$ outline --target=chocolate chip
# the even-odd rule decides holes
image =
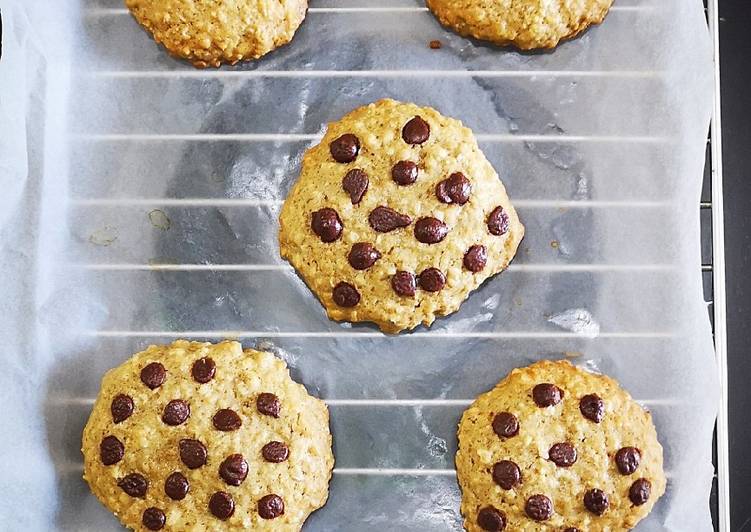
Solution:
[[[353,134],[348,133],[339,137],[330,143],[330,152],[335,161],[342,163],[349,163],[355,160],[359,152],[360,146],[359,139]]]
[[[577,459],[577,452],[573,445],[567,442],[560,443],[557,443],[550,447],[549,452],[549,459],[559,467],[569,467],[575,463]]]
[[[229,493],[222,491],[217,491],[211,497],[209,503],[209,510],[214,516],[222,520],[226,520],[233,515],[235,508],[235,504],[233,498]]]
[[[264,519],[273,519],[284,514],[284,503],[281,497],[275,494],[270,494],[261,498],[258,503],[258,511],[260,516]]]
[[[543,383],[536,385],[533,389],[533,398],[535,403],[540,407],[547,407],[557,405],[562,399],[563,395],[563,391],[555,385],[548,383]]]
[[[539,493],[528,498],[525,504],[525,513],[532,519],[536,521],[543,521],[549,519],[553,513],[552,501],[546,496]]]
[[[359,242],[354,244],[351,248],[348,257],[349,264],[356,270],[364,270],[372,266],[377,260],[381,258],[381,253],[370,243]]]
[[[416,238],[419,242],[429,244],[434,244],[443,240],[446,236],[448,232],[448,226],[443,222],[433,217],[423,217],[418,220],[415,225],[414,232]]]
[[[221,464],[219,468],[219,476],[228,484],[234,486],[238,486],[244,481],[247,476],[249,468],[247,463],[241,454],[232,454],[225,459]]]
[[[417,180],[418,174],[418,168],[416,163],[404,160],[396,163],[392,168],[391,173],[393,181],[402,186],[406,186],[412,184]]]
[[[176,400],[171,400],[165,407],[163,411],[162,420],[165,424],[172,426],[176,426],[185,422],[188,418],[190,414],[190,406],[186,401],[178,399]]]
[[[431,292],[439,292],[445,285],[446,279],[443,273],[438,268],[429,268],[424,270],[419,274],[418,283],[421,289]]]
[[[616,464],[619,471],[622,475],[629,475],[635,472],[639,467],[641,458],[640,449],[633,447],[623,447],[617,451],[615,458]]]
[[[501,206],[497,206],[489,215],[487,221],[487,226],[490,233],[497,236],[501,236],[507,232],[509,228],[509,219],[508,215]]]
[[[597,394],[590,394],[582,397],[579,404],[580,411],[584,417],[596,423],[600,423],[604,416],[605,407],[602,399]]]
[[[234,431],[239,429],[242,425],[242,421],[239,415],[234,411],[230,409],[221,409],[212,417],[212,423],[217,430],[224,431]]]
[[[283,442],[275,441],[271,441],[262,447],[262,457],[268,462],[279,463],[287,460],[289,455],[289,449]]]
[[[487,250],[485,246],[481,245],[472,245],[464,255],[463,264],[466,269],[474,273],[482,271],[486,265],[487,261]]]
[[[428,140],[430,133],[430,127],[428,123],[419,116],[415,116],[405,124],[402,130],[402,137],[405,142],[412,145],[421,144]]]
[[[493,507],[488,506],[480,510],[478,514],[477,521],[478,526],[483,530],[490,532],[500,532],[504,530],[506,526],[506,517],[503,512]]]
[[[416,280],[413,273],[405,271],[398,271],[391,277],[391,286],[395,293],[401,296],[412,297],[415,295],[416,287]]]
[[[259,413],[277,418],[280,416],[281,404],[278,398],[274,393],[260,393],[257,398],[256,403],[257,409]]]
[[[594,488],[587,491],[584,497],[584,506],[593,514],[600,516],[606,511],[609,506],[609,501],[607,495],[602,490]]]
[[[369,179],[366,173],[360,169],[351,169],[344,176],[342,184],[343,188],[350,196],[352,204],[359,204],[364,194],[368,191]]]
[[[410,225],[412,221],[410,217],[385,206],[378,206],[369,214],[369,224],[375,231],[385,233]]]
[[[200,441],[192,439],[184,439],[179,441],[179,452],[181,460],[189,469],[196,469],[202,467],[207,462],[207,451],[205,446]]]
[[[510,438],[516,436],[519,431],[519,423],[516,416],[508,412],[501,412],[495,416],[492,422],[492,427],[495,434],[502,438]]]
[[[143,526],[150,530],[154,531],[162,529],[165,525],[166,521],[166,517],[164,513],[161,509],[154,507],[149,507],[142,513],[142,522]]]
[[[191,373],[194,380],[199,383],[204,384],[208,382],[214,378],[216,369],[216,365],[212,358],[204,357],[203,358],[196,360],[192,366]]]
[[[123,458],[125,450],[123,443],[117,438],[115,436],[109,435],[102,439],[100,446],[100,458],[103,464],[107,466],[115,464]]]
[[[132,497],[144,497],[147,491],[148,485],[148,480],[143,475],[136,473],[131,473],[118,481],[118,486],[128,495]]]
[[[436,187],[436,195],[441,202],[449,204],[454,203],[460,205],[464,205],[469,199],[471,192],[471,182],[460,172],[455,172],[446,179],[438,183]]]
[[[332,294],[333,299],[336,304],[341,307],[354,307],[360,302],[360,295],[357,289],[351,284],[344,282],[339,282],[334,288]]]
[[[174,500],[183,500],[188,493],[190,485],[188,480],[181,472],[173,472],[165,481],[164,490],[167,496]]]
[[[323,208],[312,213],[311,222],[311,227],[314,232],[323,242],[328,243],[336,241],[340,236],[343,229],[343,225],[336,211],[331,208]]]
[[[152,362],[145,366],[140,373],[140,379],[145,385],[151,389],[155,389],[163,384],[166,378],[166,371],[163,365],[157,362]]]
[[[130,417],[134,411],[134,402],[130,396],[124,394],[120,394],[113,398],[111,405],[111,412],[114,424],[120,423]]]
[[[574,527],[568,527],[564,529],[563,532],[580,532],[580,530],[578,528]]]
[[[521,483],[521,472],[518,466],[515,462],[508,460],[503,460],[494,464],[492,471],[492,477],[495,483],[504,489],[509,490]]]
[[[631,486],[629,490],[629,498],[634,505],[639,506],[645,504],[651,496],[651,482],[646,479],[642,478],[635,481]]]

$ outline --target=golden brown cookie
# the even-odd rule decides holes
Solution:
[[[543,361],[513,371],[492,390],[480,396],[463,414],[458,431],[459,445],[456,457],[457,474],[462,493],[461,511],[467,531],[611,531],[631,529],[649,513],[666,486],[662,452],[650,414],[632,399],[613,379],[577,368],[567,361]]]
[[[428,7],[436,16],[442,24],[456,31],[461,35],[489,41],[501,46],[514,45],[521,49],[554,48],[561,40],[574,37],[591,25],[601,23],[608,12],[613,0],[427,0]]]
[[[178,341],[166,346],[152,346],[106,374],[83,435],[84,476],[96,496],[128,527],[137,530],[255,530],[298,531],[310,513],[325,504],[333,464],[327,407],[323,402],[308,395],[304,387],[291,380],[285,363],[268,352],[244,351],[238,342],[206,343]]]
[[[433,109],[384,99],[355,110],[330,126],[320,144],[305,152],[300,176],[287,198],[280,214],[280,254],[291,262],[326,308],[330,319],[375,322],[385,331],[393,333],[432,323],[436,317],[455,312],[473,289],[508,266],[525,232],[496,172],[480,150],[472,132],[455,119],[444,117]]]
[[[164,45],[172,55],[186,59],[198,67],[219,66],[223,63],[233,64],[245,59],[255,59],[289,42],[305,17],[308,0],[125,0],[126,5],[139,23],[151,33],[156,41]]]

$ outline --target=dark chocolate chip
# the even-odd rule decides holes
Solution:
[[[449,204],[454,203],[460,205],[464,205],[469,199],[471,192],[471,182],[460,172],[455,172],[446,179],[438,183],[436,190],[436,195],[441,202]]]
[[[136,473],[131,473],[118,481],[118,486],[128,495],[132,497],[144,497],[148,488],[148,480],[143,475]]]
[[[328,243],[336,241],[340,236],[343,229],[343,225],[336,211],[331,208],[323,208],[312,213],[311,222],[311,227],[314,232],[323,242]]]
[[[123,458],[125,450],[123,443],[117,438],[115,436],[109,435],[102,439],[100,446],[100,458],[103,464],[107,466],[115,464]]]
[[[207,462],[207,451],[205,446],[200,441],[192,439],[184,439],[179,441],[179,452],[181,460],[189,469],[196,469],[202,467]]]
[[[385,206],[378,206],[369,214],[369,224],[375,231],[385,233],[410,225],[412,221],[410,217]]]
[[[444,222],[433,217],[422,217],[415,224],[414,233],[417,240],[422,243],[433,244],[440,242],[445,238],[448,232],[448,227]]]
[[[242,425],[242,421],[239,415],[234,410],[228,409],[221,409],[213,416],[212,421],[214,426],[217,430],[224,431],[234,431],[239,429]]]
[[[111,405],[111,412],[114,424],[120,423],[130,417],[134,411],[134,402],[130,396],[124,394],[120,394],[113,398]]]
[[[482,271],[486,265],[487,261],[487,250],[485,246],[481,245],[472,245],[464,255],[463,264],[466,269],[474,273]]]
[[[353,134],[348,133],[339,137],[330,143],[330,152],[335,161],[342,163],[349,163],[355,160],[359,152],[360,146],[359,139]]]
[[[510,438],[516,436],[519,431],[519,422],[515,415],[508,412],[503,412],[496,414],[492,422],[492,427],[495,434],[502,438]]]
[[[557,443],[550,447],[549,452],[549,459],[560,467],[569,467],[575,463],[577,459],[577,452],[574,446],[567,442],[560,442],[562,443]]]
[[[274,519],[284,514],[284,503],[282,498],[275,494],[270,494],[261,498],[258,502],[258,511],[260,516],[264,519]]]
[[[563,395],[563,391],[553,384],[547,383],[543,383],[536,385],[533,389],[533,398],[538,407],[547,407],[557,405],[562,399]]]
[[[539,493],[528,498],[525,504],[525,513],[532,519],[536,521],[544,521],[548,519],[552,516],[553,512],[552,501],[546,496]]]
[[[235,508],[234,500],[230,494],[223,491],[217,491],[211,497],[209,503],[209,510],[214,516],[222,520],[226,520],[233,515]]]
[[[181,472],[174,472],[169,475],[165,481],[164,490],[167,496],[174,500],[183,500],[188,493],[190,485],[188,480]]]
[[[214,378],[216,370],[216,363],[209,357],[203,357],[203,358],[196,360],[192,366],[191,373],[194,380],[199,383],[204,384],[208,382]]]
[[[334,288],[332,294],[333,299],[336,304],[341,307],[355,307],[359,302],[361,297],[357,289],[351,284],[344,282],[339,282]]]
[[[487,226],[490,233],[497,236],[501,236],[507,232],[509,228],[509,219],[508,215],[501,206],[497,206],[489,215],[487,221]]]
[[[374,265],[377,260],[381,258],[381,254],[371,243],[360,242],[354,244],[351,248],[348,257],[349,264],[356,270],[364,270]]]
[[[186,401],[179,399],[171,401],[165,406],[162,417],[162,421],[166,424],[172,426],[176,426],[185,422],[190,415],[190,406]]]
[[[493,507],[489,506],[480,510],[478,514],[477,521],[478,526],[483,530],[490,532],[500,532],[504,530],[506,526],[506,517],[503,512]]]
[[[430,133],[430,127],[428,123],[419,116],[415,116],[406,123],[402,130],[402,137],[405,142],[412,145],[421,144],[428,140]]]
[[[419,274],[418,283],[421,289],[431,292],[439,292],[445,285],[446,279],[443,273],[438,268],[429,268],[424,270]]]
[[[391,277],[391,286],[395,293],[401,296],[410,297],[415,296],[416,286],[416,280],[413,273],[405,271],[398,271]]]
[[[280,416],[281,404],[278,397],[274,394],[265,392],[260,394],[257,398],[256,405],[259,413],[277,418]]]
[[[286,461],[289,455],[289,449],[285,443],[278,441],[271,441],[262,447],[262,456],[267,462],[278,463]]]
[[[362,169],[351,169],[344,176],[342,184],[343,188],[350,196],[352,204],[359,204],[363,196],[368,191],[369,180],[368,176]]]
[[[615,458],[616,464],[619,471],[622,475],[629,475],[635,472],[638,468],[640,464],[641,458],[640,449],[633,447],[623,447],[617,451]]]
[[[593,514],[600,516],[609,508],[609,498],[602,490],[594,488],[587,491],[584,497],[584,506]]]
[[[162,529],[165,525],[166,521],[166,517],[164,513],[161,509],[154,507],[149,507],[142,513],[142,522],[143,526],[150,530],[154,531]]]
[[[568,527],[564,529],[563,532],[580,532],[580,530],[578,528],[574,527]]]
[[[521,483],[521,472],[518,466],[515,462],[508,460],[503,460],[494,464],[492,471],[492,477],[495,483],[504,489],[509,490]]]
[[[152,362],[147,365],[141,370],[140,375],[141,380],[145,385],[151,389],[155,389],[163,384],[166,378],[166,371],[163,365],[157,362]]]
[[[249,468],[247,463],[241,454],[232,454],[225,459],[221,464],[219,468],[219,476],[228,484],[234,486],[238,486],[244,481],[247,476]]]
[[[651,496],[651,482],[644,478],[640,478],[632,484],[629,490],[629,498],[634,505],[639,506],[645,504]]]
[[[603,400],[597,394],[590,394],[582,397],[579,406],[582,415],[588,419],[596,423],[600,423],[604,417],[605,407]]]
[[[418,168],[417,164],[411,161],[404,160],[396,163],[392,168],[391,173],[393,181],[402,186],[412,185],[417,180],[418,174]]]

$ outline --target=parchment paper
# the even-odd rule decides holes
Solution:
[[[0,99],[0,240],[2,335],[0,479],[0,530],[118,530],[117,521],[94,499],[81,479],[80,435],[104,372],[149,344],[186,336],[215,340],[228,336],[280,353],[311,392],[330,401],[337,464],[328,505],[310,518],[305,530],[460,530],[459,491],[453,471],[456,423],[467,403],[513,369],[544,357],[572,357],[577,364],[612,375],[652,411],[665,452],[669,491],[637,530],[710,530],[711,438],[718,394],[708,313],[701,293],[698,201],[711,102],[711,44],[700,0],[618,0],[604,24],[548,54],[496,49],[449,33],[412,0],[382,0],[377,7],[365,0],[317,0],[292,44],[256,62],[216,71],[197,71],[163,53],[114,0],[0,0],[3,23]],[[278,206],[297,176],[301,155],[330,122],[355,107],[386,96],[427,105],[462,120],[478,134],[483,150],[498,170],[528,230],[512,268],[483,285],[457,313],[415,333],[387,338],[370,326],[331,323],[312,294],[279,257],[276,239]],[[427,47],[433,38],[443,41],[440,51]]]

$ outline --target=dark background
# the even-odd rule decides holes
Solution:
[[[729,387],[730,465],[731,528],[732,532],[751,531],[751,392],[751,357],[747,346],[751,337],[751,277],[746,270],[751,260],[751,178],[751,77],[751,0],[720,0],[720,46],[724,182],[725,234]]]

